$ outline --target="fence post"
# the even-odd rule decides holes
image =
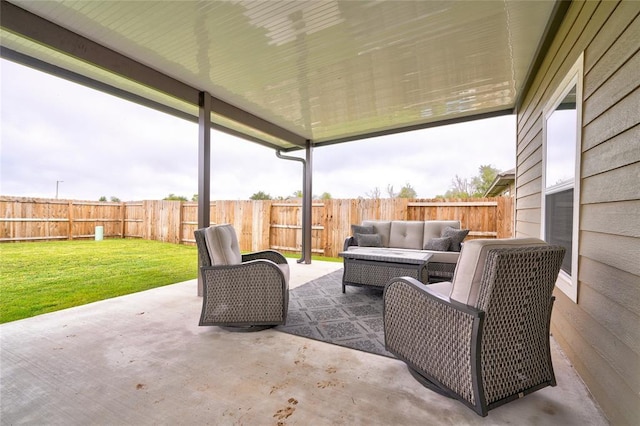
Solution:
[[[71,199],[68,203],[68,240],[72,240],[73,238],[73,202]]]

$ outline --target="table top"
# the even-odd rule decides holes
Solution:
[[[421,264],[427,261],[433,254],[416,251],[409,251],[400,249],[371,247],[354,247],[349,250],[340,252],[338,256],[349,259],[368,260],[381,261],[410,264]]]

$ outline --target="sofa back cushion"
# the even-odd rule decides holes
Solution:
[[[363,226],[373,226],[375,234],[380,234],[381,238],[382,247],[390,247],[389,243],[389,239],[391,226],[391,221],[368,220],[364,220],[362,223]]]
[[[442,231],[447,227],[451,227],[456,229],[460,229],[460,221],[456,220],[430,220],[424,222],[424,232],[422,244],[420,248],[423,248],[427,243],[427,242],[433,238],[441,238]]]
[[[391,226],[389,242],[389,247],[396,248],[411,249],[415,249],[419,250],[423,248],[424,221],[392,221]]]
[[[452,288],[450,298],[459,302],[476,307],[480,290],[480,285],[488,252],[493,249],[524,247],[525,246],[544,246],[548,244],[544,241],[536,238],[514,238],[512,239],[476,239],[465,242],[461,251],[452,282]]]
[[[211,226],[205,229],[206,244],[211,258],[211,263],[216,266],[223,265],[232,265],[242,263],[242,258],[235,230],[231,225],[226,224]]]

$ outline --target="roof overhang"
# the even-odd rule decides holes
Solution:
[[[493,181],[488,189],[483,196],[486,197],[493,197],[501,195],[502,193],[513,185],[515,181],[515,169],[511,169],[504,172],[498,173],[496,177]]]
[[[568,7],[568,2],[509,1],[439,2],[417,0],[400,2],[348,1],[306,1],[132,2],[72,1],[42,2],[1,0],[1,56],[187,119],[197,121],[200,92],[212,95],[211,124],[216,128],[283,151],[305,148],[307,141],[317,146],[510,113],[515,111],[544,52],[544,45]]]

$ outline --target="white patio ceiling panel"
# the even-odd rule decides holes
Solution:
[[[336,142],[388,131],[426,126],[432,123],[512,110],[520,96],[555,2],[503,1],[300,1],[129,2],[81,1],[40,2],[16,0],[11,3],[165,74],[317,144]],[[294,147],[293,141],[251,129],[250,120],[216,111],[213,120],[257,140],[288,149]],[[164,94],[150,94],[143,82],[127,82],[101,75],[117,86],[162,103]],[[3,36],[3,46],[9,41],[13,49],[32,56],[35,49]],[[106,71],[76,64],[74,71],[93,78]],[[192,113],[192,106],[181,105],[182,100],[171,100],[173,108]],[[72,67],[83,58],[68,58],[66,67]],[[64,67],[65,60],[56,59]]]

